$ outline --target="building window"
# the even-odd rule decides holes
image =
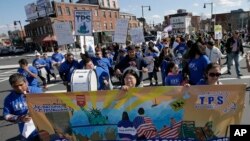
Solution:
[[[58,15],[62,15],[62,9],[60,5],[59,7],[58,5],[57,10]]]
[[[110,11],[109,13],[109,17],[112,18],[112,12]]]
[[[110,9],[110,0],[107,0],[107,4]]]
[[[107,23],[104,23],[104,29],[107,30]]]
[[[117,2],[113,1],[113,8],[116,8],[116,3]]]
[[[113,29],[113,25],[114,24],[110,23],[110,29]]]
[[[117,12],[115,12],[115,18],[117,18]]]
[[[47,34],[46,26],[43,26],[44,35],[45,34]]]
[[[40,34],[39,28],[40,27],[36,28],[37,32],[38,37]]]
[[[96,24],[96,29],[98,32],[101,28],[100,27],[100,23],[98,21]]]
[[[106,15],[105,11],[102,11],[103,15],[103,17],[107,18],[106,17]]]
[[[94,15],[97,16],[98,16],[98,10],[94,10]]]
[[[71,28],[71,30],[73,30],[73,26],[72,21],[69,21]]]
[[[71,14],[70,11],[69,7],[66,7],[66,15],[70,15]]]
[[[103,8],[104,6],[104,0],[102,0],[101,5]]]

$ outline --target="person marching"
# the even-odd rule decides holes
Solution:
[[[22,74],[16,73],[12,74],[9,78],[9,82],[13,90],[11,90],[10,94],[4,99],[3,114],[4,119],[10,122],[14,123],[18,123],[19,129],[21,136],[21,140],[30,141],[35,141],[39,140],[39,138],[37,130],[35,130],[27,137],[24,136],[24,129],[25,123],[30,122],[32,120],[28,113],[28,108],[25,95],[30,94],[42,93],[42,92],[41,88],[34,86],[28,86],[28,83],[26,79]]]

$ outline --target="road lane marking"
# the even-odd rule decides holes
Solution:
[[[231,80],[240,79],[249,79],[250,77],[250,75],[246,75],[248,76],[241,76],[241,78],[233,77],[227,78],[229,77],[225,78],[221,78],[218,80],[223,81]]]

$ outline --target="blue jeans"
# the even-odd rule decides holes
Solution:
[[[235,65],[235,67],[237,76],[239,76],[240,72],[239,57],[240,55],[241,54],[232,52],[227,54],[228,59],[227,66],[228,71],[232,70],[231,69],[232,62],[234,59]]]

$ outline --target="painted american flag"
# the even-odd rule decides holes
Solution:
[[[155,126],[154,126],[152,121],[151,118],[147,117],[139,116],[140,117],[136,117],[133,123],[134,123],[134,125],[136,128],[137,132],[137,136],[140,137],[144,135],[147,139],[154,138],[157,134],[157,132]]]
[[[162,138],[169,138],[173,139],[178,138],[180,130],[180,128],[182,124],[181,120],[180,122],[178,122],[174,123],[172,127],[165,127],[161,130],[158,132],[159,136]]]

